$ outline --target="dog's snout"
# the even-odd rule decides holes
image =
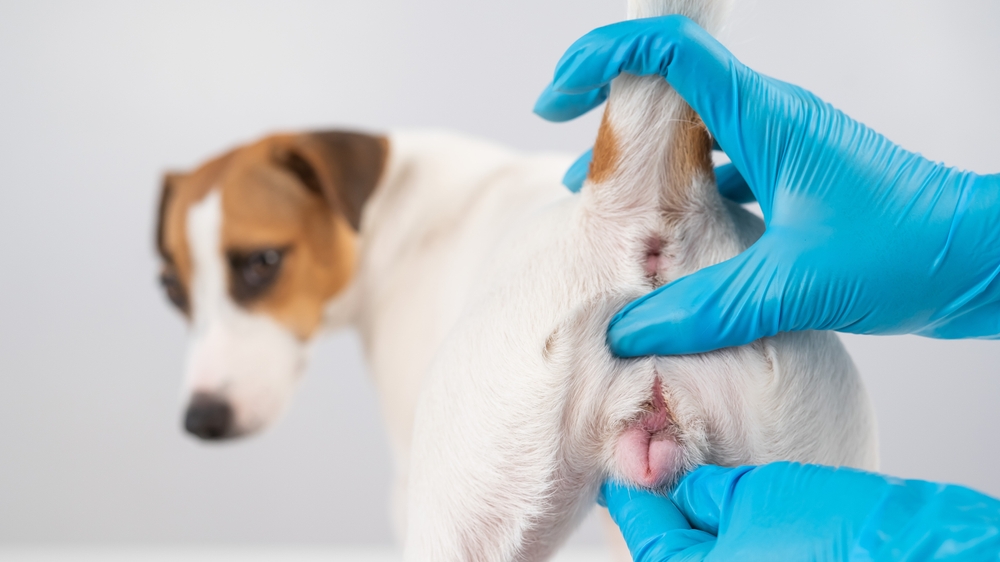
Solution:
[[[232,409],[228,402],[223,399],[207,394],[196,394],[192,399],[187,409],[184,421],[185,429],[190,433],[202,439],[219,439],[227,437],[231,434],[233,419]]]

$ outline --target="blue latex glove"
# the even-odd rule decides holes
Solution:
[[[620,73],[663,76],[699,114],[760,204],[768,230],[758,242],[737,257],[678,280],[630,304],[612,320],[608,339],[613,351],[622,356],[693,353],[742,344],[783,331],[819,329],[861,333],[912,333],[941,338],[998,337],[1000,328],[1000,175],[982,176],[937,164],[903,149],[803,89],[753,72],[692,21],[679,15],[617,23],[594,31],[574,43],[559,62],[553,82],[539,98],[535,111],[549,120],[564,121],[590,110],[605,99],[609,82]]]
[[[602,501],[618,524],[636,562],[755,561],[915,561],[920,560],[979,561],[1000,559],[1000,501],[963,487],[892,478],[854,470],[792,463],[777,463],[756,467],[725,468],[706,465],[685,476],[668,497],[607,482],[602,488]]]

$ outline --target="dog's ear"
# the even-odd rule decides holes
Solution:
[[[182,174],[172,172],[168,172],[163,175],[157,213],[157,222],[155,234],[155,240],[156,248],[162,259],[168,264],[172,263],[173,259],[171,254],[166,246],[165,235],[165,223],[167,210],[171,199],[175,192],[176,183],[178,179]]]
[[[297,177],[306,188],[323,196],[330,206],[341,211],[355,230],[359,230],[362,211],[365,203],[381,178],[388,154],[388,142],[385,137],[353,132],[334,131],[301,134],[292,138],[290,144],[279,148],[274,156],[277,163]]]

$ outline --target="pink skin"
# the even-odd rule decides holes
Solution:
[[[673,474],[679,463],[681,450],[670,432],[671,419],[663,397],[661,382],[656,377],[652,390],[652,410],[647,412],[630,424],[620,436],[615,449],[615,455],[623,475],[628,480],[643,487],[654,488],[664,485]],[[646,276],[651,279],[657,278],[658,273],[664,266],[663,241],[658,238],[650,238],[646,243],[646,254],[643,266]]]
[[[655,278],[660,270],[664,267],[662,249],[664,244],[663,241],[657,238],[652,238],[646,241],[646,255],[644,265],[644,271],[647,277],[651,279]]]
[[[660,254],[656,253],[647,254],[646,261],[644,268],[645,272],[648,277],[654,277],[658,271],[660,258]]]
[[[666,483],[676,469],[680,456],[680,448],[670,433],[671,419],[664,400],[660,381],[658,377],[654,383],[652,391],[652,410],[646,413],[629,425],[619,438],[615,450],[615,454],[623,476],[632,483],[649,488],[656,488]]]

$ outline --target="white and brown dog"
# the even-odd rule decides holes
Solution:
[[[605,343],[606,324],[624,303],[678,277],[737,254],[761,235],[762,221],[717,195],[711,166],[709,137],[698,118],[661,79],[625,77],[615,81],[595,149],[588,183],[579,195],[570,195],[559,183],[570,156],[520,154],[474,139],[442,133],[395,133],[383,137],[344,132],[273,136],[229,152],[186,174],[168,174],[163,189],[157,242],[163,259],[162,282],[172,302],[188,316],[194,333],[186,375],[188,431],[205,438],[226,438],[260,430],[281,413],[305,364],[308,344],[323,329],[352,325],[360,331],[397,462],[396,523],[405,533],[408,560],[541,560],[554,551],[592,504],[600,481],[609,476],[648,487],[664,486],[698,463],[741,464],[788,459],[875,469],[877,461],[873,414],[852,363],[834,334],[813,332],[779,335],[742,347],[693,356],[623,360],[612,357]],[[636,0],[629,3],[631,17],[683,12],[711,30],[722,20],[723,0]]]

